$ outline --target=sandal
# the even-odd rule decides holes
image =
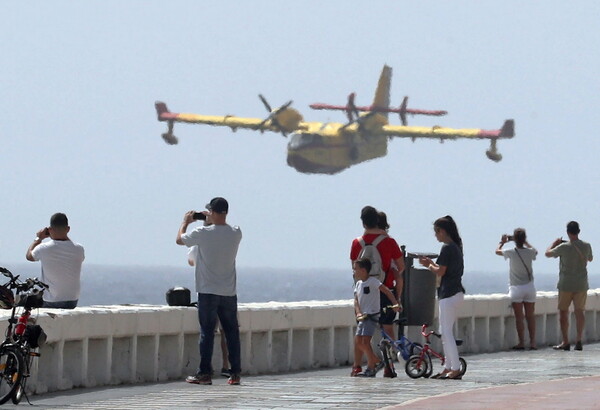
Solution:
[[[443,370],[443,371],[436,374],[430,377],[432,379],[445,379],[450,372],[451,371],[445,370]]]
[[[445,379],[460,380],[462,379],[462,375],[460,372],[460,370],[455,370],[457,371],[450,371],[445,378]]]

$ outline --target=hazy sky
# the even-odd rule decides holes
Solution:
[[[47,1],[6,3],[0,18],[1,51],[0,78],[0,176],[1,208],[0,265],[23,262],[26,249],[53,212],[62,211],[70,217],[72,239],[85,245],[87,263],[138,265],[184,265],[185,251],[174,242],[184,212],[202,208],[214,196],[225,196],[230,202],[229,223],[241,225],[244,236],[237,266],[295,268],[349,268],[349,242],[362,231],[359,211],[366,203],[388,212],[393,237],[413,251],[439,251],[431,224],[438,216],[454,215],[464,240],[467,271],[507,270],[507,263],[493,253],[501,234],[520,226],[527,228],[530,240],[542,253],[554,238],[563,235],[569,219],[580,221],[583,239],[590,241],[600,259],[599,177],[600,133],[600,31],[597,27],[600,5],[597,1],[409,2],[307,1],[297,2],[105,1]],[[154,100],[164,100],[174,112],[261,117],[267,115],[256,94],[263,93],[274,107],[291,99],[308,121],[344,121],[344,113],[309,110],[312,102],[344,103],[349,92],[356,91],[358,104],[370,104],[383,63],[394,67],[391,94],[394,106],[410,95],[409,107],[450,111],[442,118],[409,117],[409,124],[496,129],[508,118],[515,118],[516,138],[499,142],[504,161],[495,164],[485,157],[488,141],[390,141],[387,157],[355,166],[335,176],[301,174],[286,165],[286,140],[277,134],[179,124],[174,128],[181,144],[168,147],[159,136],[167,127],[155,119]],[[541,256],[533,269],[539,272],[557,272],[557,262]],[[600,261],[588,265],[591,272],[600,273]]]

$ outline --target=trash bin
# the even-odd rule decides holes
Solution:
[[[405,257],[404,285],[403,294],[403,299],[404,311],[402,315],[406,320],[404,324],[410,326],[420,326],[425,323],[432,324],[434,319],[434,315],[436,291],[436,275],[428,270],[423,268],[417,268],[412,265],[418,264],[418,257],[423,256],[432,258],[437,258],[438,254],[424,253],[404,253]]]

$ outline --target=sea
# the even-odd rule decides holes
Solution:
[[[157,266],[123,266],[84,264],[82,271],[82,288],[78,306],[130,304],[166,305],[166,292],[172,287],[186,287],[195,293],[194,274],[193,268],[186,266],[177,267]],[[238,267],[237,283],[238,299],[239,303],[270,302],[289,302],[315,300],[349,300],[353,298],[352,288],[353,284],[351,271],[344,269],[303,269],[251,268]],[[463,283],[468,294],[508,293],[508,271],[502,272],[464,272]],[[538,291],[556,291],[557,274],[535,273],[535,283]],[[14,274],[19,274],[22,278],[39,276],[41,266],[37,263],[6,265]]]

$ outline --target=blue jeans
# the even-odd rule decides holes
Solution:
[[[231,368],[231,372],[237,374],[241,373],[241,363],[239,327],[237,317],[237,296],[224,296],[209,294],[198,293],[198,314],[200,326],[200,336],[199,347],[201,360],[198,374],[212,374],[212,359],[214,344],[214,335],[218,317],[225,334]]]
[[[52,308],[69,309],[73,309],[77,306],[78,300],[73,300],[75,301],[66,301],[52,302],[44,301],[42,307],[45,308]]]

